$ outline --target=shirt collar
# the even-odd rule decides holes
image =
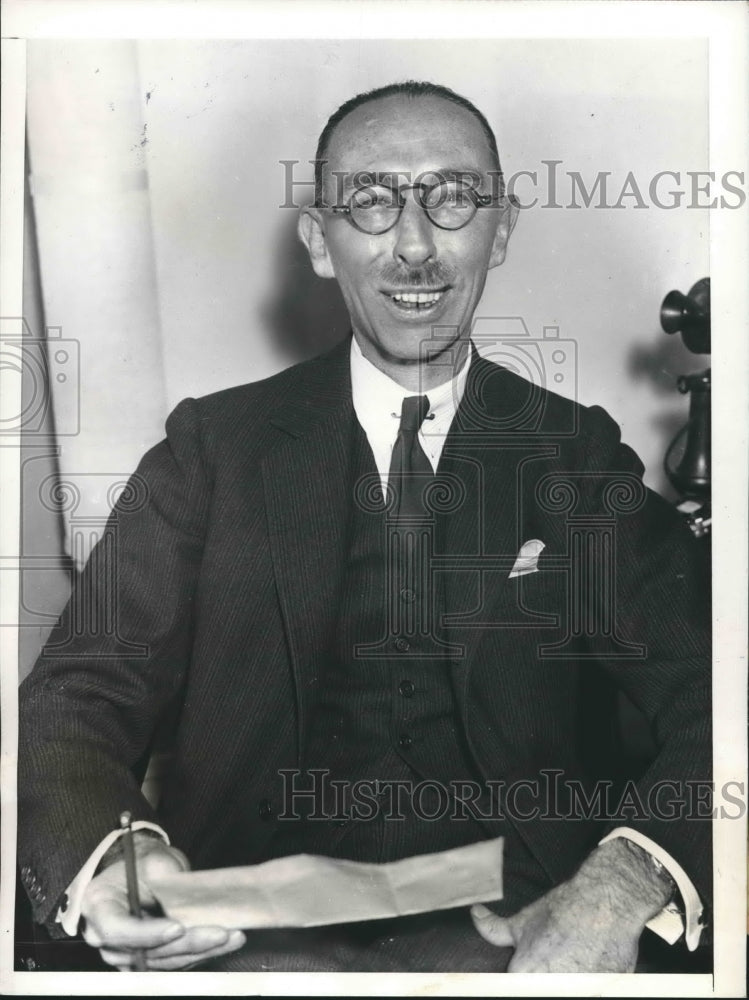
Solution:
[[[414,395],[413,391],[405,389],[374,365],[363,355],[355,337],[352,337],[350,363],[353,403],[357,417],[365,430],[392,418],[391,413],[400,418],[402,398]],[[470,350],[460,371],[453,377],[427,393],[430,403],[429,416],[434,415],[434,424],[448,428],[463,397],[472,354]]]

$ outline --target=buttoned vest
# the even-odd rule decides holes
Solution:
[[[402,563],[404,528],[393,520],[384,497],[372,453],[362,427],[353,421],[350,464],[351,514],[348,530],[348,552],[335,634],[319,670],[318,695],[302,757],[304,772],[295,787],[311,794],[298,796],[299,819],[282,820],[269,855],[307,852],[379,863],[460,846],[491,836],[506,836],[506,865],[518,871],[531,894],[542,891],[545,877],[514,831],[499,817],[483,823],[455,800],[466,784],[480,785],[479,773],[471,757],[458,716],[452,684],[449,637],[442,626],[444,599],[440,573],[429,573],[429,550],[444,550],[444,520],[429,517],[413,530],[421,535],[415,550],[422,555],[422,572],[406,572]],[[433,488],[445,489],[438,472]]]

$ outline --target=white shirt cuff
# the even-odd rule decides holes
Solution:
[[[123,834],[126,830],[116,829],[102,839],[66,890],[67,902],[65,909],[59,908],[55,919],[62,927],[66,934],[73,936],[77,935],[83,896],[86,889],[93,878],[97,868],[105,853]],[[154,831],[162,837],[167,845],[170,843],[168,836],[159,826],[148,821],[137,821],[132,824],[133,833],[144,828]]]
[[[683,915],[675,903],[669,903],[645,925],[670,944],[675,943],[685,932],[685,940],[689,950],[694,951],[698,946],[703,926],[699,922],[703,912],[703,904],[691,880],[682,867],[662,848],[649,838],[638,831],[625,827],[621,827],[614,830],[601,840],[600,844],[621,837],[631,840],[650,854],[666,869],[674,881],[681,895],[684,906]]]

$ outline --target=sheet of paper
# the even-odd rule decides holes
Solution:
[[[186,926],[219,925],[228,928],[277,928],[308,927],[398,916],[498,900],[503,896],[502,879],[503,841],[502,837],[442,852],[417,856],[386,864],[361,863],[305,854],[279,858],[258,865],[180,873],[148,882],[166,913]]]

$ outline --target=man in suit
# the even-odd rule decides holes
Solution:
[[[37,919],[74,934],[83,915],[85,939],[114,967],[131,968],[134,947],[144,948],[148,968],[518,971],[625,971],[633,969],[644,925],[696,946],[710,891],[710,829],[679,811],[686,781],[703,781],[710,772],[709,648],[706,611],[688,532],[671,508],[641,485],[642,466],[603,410],[578,406],[480,357],[469,337],[488,271],[502,263],[517,211],[502,193],[496,141],[483,115],[465,99],[442,87],[414,83],[384,88],[350,100],[331,117],[318,146],[316,203],[301,212],[299,231],[317,275],[339,281],[354,334],[328,354],[264,381],[181,403],[167,421],[167,439],[146,454],[38,665],[22,687],[19,804],[21,870]],[[129,916],[116,818],[125,808],[134,816],[142,897],[149,903],[148,881],[158,872],[246,864],[301,852],[384,862],[504,836],[504,899],[495,906],[313,932],[246,933]],[[659,753],[619,809],[580,811],[580,796],[594,796],[607,727],[599,725],[609,681],[624,690],[650,719]],[[136,770],[166,716],[174,721],[174,763],[157,810],[143,799]],[[361,818],[353,798],[332,804],[321,774],[348,790],[374,787],[375,814]],[[427,797],[399,812],[381,791],[420,784]],[[116,603],[107,607],[110,579],[117,578]],[[96,627],[109,613],[115,628]]]

